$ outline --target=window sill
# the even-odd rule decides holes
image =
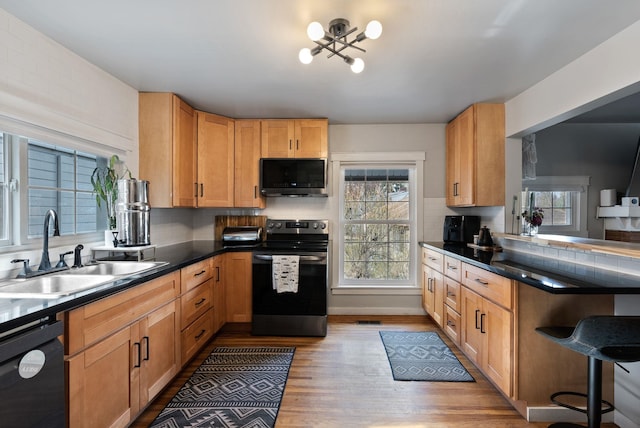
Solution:
[[[422,288],[415,286],[385,286],[387,287],[379,286],[376,287],[372,286],[347,286],[345,285],[332,288],[330,292],[334,295],[422,295]]]

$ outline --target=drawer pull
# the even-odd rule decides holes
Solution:
[[[480,278],[475,278],[475,282],[477,282],[481,284],[486,286],[487,285],[490,283]]]
[[[201,272],[194,274],[194,277],[197,277],[207,272],[205,271],[207,270],[202,270]]]
[[[195,336],[195,339],[198,340],[205,334],[206,330],[204,329],[203,328],[199,334]]]
[[[448,297],[454,297],[456,296],[455,293],[448,291],[447,294]]]
[[[201,298],[199,301],[194,304],[196,308],[200,306],[200,305],[206,301],[206,298]]]
[[[455,323],[452,322],[454,321],[448,320],[447,321],[447,325],[451,327],[454,327],[455,329]]]
[[[137,368],[141,367],[141,345],[139,342],[135,342],[134,345],[137,349],[136,353],[137,355],[137,361],[134,365],[134,366],[132,367]]]
[[[438,259],[436,257],[430,256],[427,258],[432,261],[437,261]]]
[[[450,270],[455,270],[453,271],[457,270],[457,266],[453,265],[447,265],[447,268]]]
[[[145,342],[145,350],[146,354],[144,358],[145,361],[148,361],[150,357],[149,352],[149,342],[150,340],[148,336],[144,336],[143,339]]]

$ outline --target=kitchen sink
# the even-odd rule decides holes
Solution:
[[[73,268],[65,273],[72,274],[73,276],[80,275],[112,275],[116,276],[131,275],[137,274],[167,264],[166,262],[146,262],[124,261],[100,261],[95,264],[87,265],[80,268]]]
[[[26,279],[18,279],[7,281],[4,286],[0,282],[0,298],[30,298],[51,299],[69,295],[78,292],[90,289],[121,278],[141,273],[167,264],[167,262],[100,261],[80,268],[74,268],[53,274],[48,274]]]
[[[0,287],[0,298],[55,298],[64,296],[92,288],[97,286],[114,280],[117,277],[113,275],[79,275],[55,274],[57,275],[42,276],[24,280],[16,280]]]

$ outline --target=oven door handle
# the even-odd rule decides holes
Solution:
[[[307,262],[309,261],[314,262],[318,262],[325,261],[327,257],[321,256],[300,255],[300,262]],[[274,260],[273,259],[272,255],[269,255],[255,254],[254,257],[259,260],[270,261]]]

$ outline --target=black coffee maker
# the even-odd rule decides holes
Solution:
[[[466,215],[464,216],[445,216],[443,231],[443,241],[446,243],[457,243],[464,244],[473,242],[473,236],[479,233],[480,227],[480,216],[470,216]]]

